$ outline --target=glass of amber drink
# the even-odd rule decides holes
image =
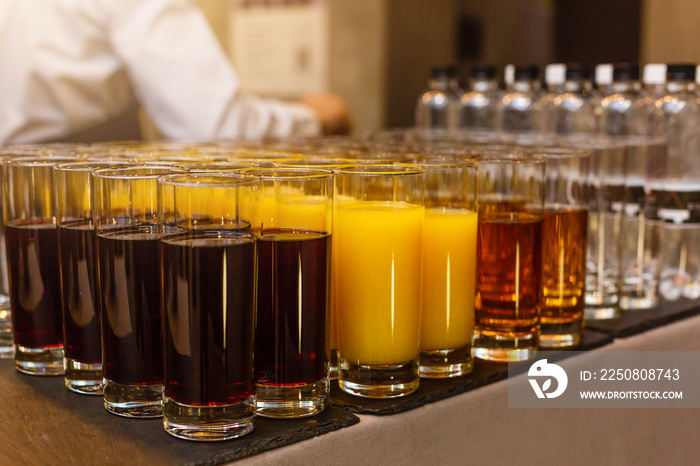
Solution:
[[[336,168],[336,241],[338,262],[336,282],[339,382],[341,389],[353,395],[374,398],[388,398],[408,395],[418,388],[419,374],[421,296],[421,253],[424,211],[424,170],[420,165],[368,165]]]
[[[257,177],[226,172],[168,175],[159,180],[164,235],[160,240],[163,282],[164,390],[163,413],[165,430],[175,437],[200,441],[224,440],[245,435],[253,430],[255,415],[255,389],[253,366],[256,284],[256,234],[253,230],[260,187]]]
[[[534,152],[545,160],[545,189],[544,218],[542,226],[542,281],[540,291],[540,348],[560,348],[576,346],[580,343],[583,331],[583,316],[585,305],[585,293],[588,215],[588,194],[589,152],[585,150],[546,148]]]
[[[478,222],[477,239],[474,355],[481,359],[505,362],[526,360],[534,356],[537,349],[540,324],[538,311],[541,277],[541,242],[544,196],[544,162],[543,158],[512,152],[484,153],[479,157],[478,174]]]
[[[456,377],[469,373],[473,365],[471,351],[474,317],[475,266],[477,235],[476,188],[477,167],[474,161],[444,160],[419,162],[425,168],[425,211],[422,247],[422,302],[420,370],[421,377],[430,378]]]

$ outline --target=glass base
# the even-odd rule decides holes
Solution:
[[[17,371],[30,375],[45,376],[55,376],[64,374],[64,365],[63,361],[64,355],[63,347],[61,346],[42,348],[28,348],[20,345],[15,345],[15,367]]]
[[[620,302],[620,308],[626,310],[637,310],[650,309],[656,307],[658,304],[658,298],[655,296],[652,297],[648,296],[641,297],[633,296],[628,296],[622,295]]]
[[[193,406],[179,403],[168,397],[164,397],[163,410],[163,424],[166,432],[175,437],[183,439],[203,442],[228,440],[243,436],[253,431],[255,420],[255,396],[252,396],[240,403],[220,406]]]
[[[542,319],[539,337],[539,348],[562,348],[573,347],[579,345],[581,341],[581,336],[583,332],[583,322],[581,316],[579,319],[560,322],[557,322],[553,319],[549,321]]]
[[[584,320],[606,320],[615,319],[620,316],[620,312],[618,306],[606,306],[602,307],[586,307],[584,310]]]
[[[162,384],[142,385],[126,385],[107,380],[104,387],[104,405],[106,410],[116,415],[133,418],[156,418],[162,416],[162,400],[163,388]]]
[[[333,380],[337,379],[339,371],[338,368],[338,354],[337,349],[332,349],[330,353],[330,362],[329,379]]]
[[[419,369],[420,377],[427,378],[447,378],[463,376],[471,372],[473,368],[473,359],[471,353],[471,344],[457,349],[437,350],[422,350],[420,354],[420,362]]]
[[[338,380],[340,388],[347,393],[360,397],[384,399],[406,396],[416,391],[419,385],[419,359],[400,364],[384,365],[363,365],[355,364],[339,357],[339,375]]]
[[[525,361],[534,358],[536,354],[538,346],[538,335],[535,333],[519,335],[515,335],[510,333],[475,330],[474,337],[473,351],[474,357],[485,360],[500,362],[512,362]]]
[[[263,417],[291,419],[312,416],[318,414],[327,407],[330,388],[330,379],[326,378],[316,382],[307,384],[298,384],[285,386],[262,384],[256,384],[256,414]]]
[[[103,395],[104,383],[101,363],[82,363],[69,358],[65,358],[65,384],[68,389],[77,393],[91,395]]]
[[[11,316],[9,308],[3,308],[1,301],[0,304],[0,359],[7,359],[14,358],[15,354],[15,348],[12,329]],[[0,302],[2,299],[1,294],[0,296]]]

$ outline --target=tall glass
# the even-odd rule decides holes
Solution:
[[[508,153],[486,154],[479,158],[478,175],[478,218],[474,348],[474,356],[482,359],[498,361],[522,361],[533,357],[537,349],[540,324],[538,309],[540,296],[542,255],[541,244],[544,198],[544,159],[512,152]]]
[[[57,198],[57,226],[63,320],[63,331],[65,382],[67,388],[78,393],[102,395],[103,385],[101,339],[97,301],[95,232],[93,224],[91,178],[94,170],[130,164],[126,162],[71,162],[57,165],[54,169],[54,180]]]
[[[627,146],[623,143],[614,141],[606,137],[587,135],[574,135],[562,139],[562,143],[567,146],[590,151],[588,195],[589,200],[586,290],[584,316],[586,320],[604,320],[618,317],[621,294],[622,274],[622,257],[624,230],[623,216],[625,211],[626,195]]]
[[[7,260],[10,283],[10,296],[16,353],[15,366],[18,371],[33,375],[60,375],[64,374],[63,359],[63,327],[61,311],[60,281],[58,259],[58,240],[56,224],[56,199],[54,191],[54,165],[75,159],[62,157],[20,157],[4,160],[3,165],[3,198]]]
[[[432,378],[456,377],[469,373],[473,366],[471,351],[474,322],[475,267],[477,236],[476,188],[477,166],[472,161],[443,160],[419,163],[425,170],[425,211],[422,247],[422,302],[420,370],[421,377]]]
[[[338,342],[339,386],[352,395],[375,398],[388,398],[408,395],[419,387],[419,372],[421,297],[421,252],[424,211],[424,168],[414,165],[368,165],[336,168],[336,216],[337,259],[341,265],[337,268]]]
[[[585,304],[585,292],[588,216],[588,178],[590,153],[586,150],[546,148],[535,152],[545,159],[545,194],[544,217],[542,228],[542,278],[540,298],[540,332],[539,343],[541,348],[560,348],[576,346],[581,342],[583,331],[583,316]]]
[[[260,236],[257,246],[258,282],[255,350],[256,400],[257,414],[265,417],[292,418],[316,415],[328,406],[329,385],[329,308],[330,292],[333,173],[329,171],[300,168],[270,168],[250,171],[261,176],[262,185],[261,213],[258,224]]]
[[[162,415],[163,347],[161,312],[161,268],[159,240],[163,235],[163,226],[158,214],[159,197],[157,186],[158,177],[179,172],[169,167],[142,166],[95,171],[93,187],[94,191],[93,221],[97,236],[99,306],[103,349],[104,395],[104,407],[112,413],[127,417],[158,417]]]
[[[622,234],[622,276],[620,309],[647,309],[655,307],[658,303],[660,272],[661,235],[663,220],[659,218],[653,196],[648,196],[656,185],[656,181],[663,179],[667,165],[668,146],[665,139],[639,136],[618,137],[614,139],[628,146],[626,166],[625,193],[625,203]]]
[[[202,173],[164,176],[159,181],[162,203],[161,215],[167,233],[160,240],[163,274],[164,398],[163,413],[165,430],[175,437],[203,441],[224,440],[245,435],[253,430],[255,415],[255,387],[253,363],[256,286],[256,235],[250,228],[254,225],[259,193],[259,181],[251,175]]]

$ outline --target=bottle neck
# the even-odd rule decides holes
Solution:
[[[540,89],[540,85],[538,81],[534,80],[525,80],[523,81],[516,81],[511,84],[507,86],[508,91],[513,92],[522,92],[520,93],[535,91]]]
[[[696,82],[689,80],[684,80],[680,81],[668,81],[666,84],[666,91],[669,93],[681,93],[685,92],[690,93],[694,92],[696,88]]]
[[[498,83],[494,80],[483,79],[479,79],[471,78],[469,81],[469,85],[471,90],[479,92],[483,92],[494,91],[498,89]]]
[[[449,91],[458,91],[459,87],[457,79],[430,79],[428,83],[430,90],[435,90],[444,92]]]
[[[641,90],[641,83],[638,81],[614,81],[610,87],[611,92],[615,93],[626,92],[637,92]]]

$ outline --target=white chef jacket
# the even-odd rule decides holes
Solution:
[[[160,131],[168,138],[204,139],[231,138],[259,138],[267,136],[312,135],[319,132],[319,123],[314,111],[305,106],[261,98],[241,92],[239,79],[199,8],[189,0],[0,0],[0,144],[51,141],[91,128],[121,114],[138,100]]]

